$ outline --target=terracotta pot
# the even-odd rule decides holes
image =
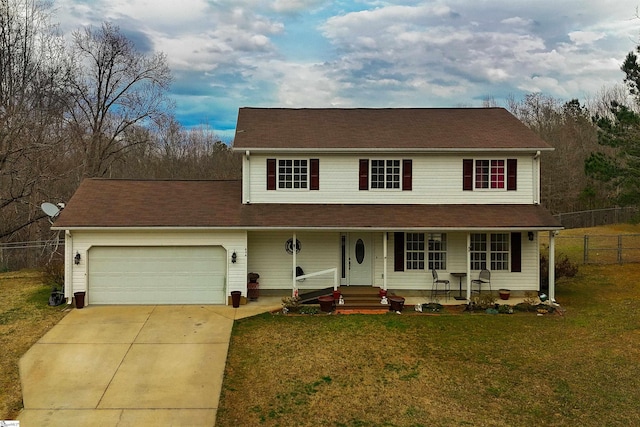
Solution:
[[[510,297],[510,290],[504,289],[500,289],[499,292],[500,299],[504,300],[508,300]]]
[[[333,309],[334,299],[332,295],[327,295],[329,296],[320,296],[318,299],[320,306],[320,310],[324,312],[331,312]]]

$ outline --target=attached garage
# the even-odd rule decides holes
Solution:
[[[88,251],[88,280],[87,299],[92,304],[224,304],[226,299],[226,250],[220,246],[93,246]]]

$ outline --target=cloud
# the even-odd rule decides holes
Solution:
[[[238,106],[345,107],[370,106],[440,106],[479,105],[483,97],[492,96],[499,102],[507,96],[539,91],[558,98],[574,98],[597,92],[602,86],[622,81],[619,65],[638,37],[640,22],[633,19],[636,4],[630,0],[611,2],[586,2],[580,0],[521,2],[506,0],[483,2],[469,0],[425,1],[378,0],[342,1],[316,0],[185,0],[178,2],[171,0],[53,0],[60,14],[62,30],[110,19],[144,51],[164,51],[176,78],[172,91],[180,120],[191,125],[211,120],[219,121],[226,130],[235,118]]]

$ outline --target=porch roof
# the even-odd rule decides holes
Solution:
[[[242,205],[241,200],[241,181],[124,180],[102,179],[85,179],[53,225],[53,229],[155,228],[264,229],[387,230],[460,230],[471,229],[496,230],[500,229],[549,230],[562,228],[561,224],[545,209],[537,205],[455,205],[327,204],[260,204]]]

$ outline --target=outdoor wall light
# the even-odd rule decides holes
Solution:
[[[79,265],[81,260],[81,254],[80,256],[79,252],[76,252],[76,254],[74,258],[74,263],[77,265]]]
[[[237,253],[234,251],[231,256],[231,260],[234,265],[237,261]]]
[[[533,241],[534,239],[534,233],[530,231],[528,233],[528,237],[529,241]]]

